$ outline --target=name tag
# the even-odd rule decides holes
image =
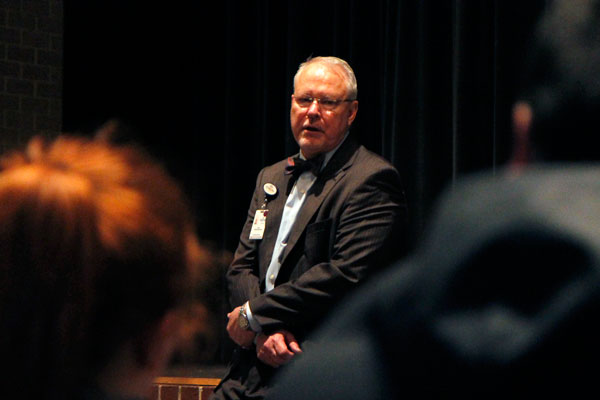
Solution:
[[[266,218],[269,210],[263,209],[256,210],[254,219],[249,237],[250,240],[261,240],[263,237],[266,225]]]

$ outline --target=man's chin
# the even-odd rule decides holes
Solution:
[[[318,142],[318,141],[302,139],[299,142],[299,146],[302,151],[303,154],[308,158],[313,156],[314,155],[321,153],[323,148],[323,143]]]

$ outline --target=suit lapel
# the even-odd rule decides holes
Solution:
[[[280,173],[276,173],[271,182],[274,183],[278,191],[276,197],[268,201],[267,206],[268,211],[266,228],[263,239],[264,256],[259,257],[261,261],[260,270],[261,285],[265,277],[267,269],[270,263],[281,222],[283,211],[287,198],[286,189],[291,178],[291,175],[286,175],[282,172]]]
[[[295,246],[311,219],[331,190],[343,176],[348,168],[352,165],[356,151],[359,146],[350,136],[346,140],[333,156],[315,182],[309,191],[302,207],[291,230],[282,260],[282,266],[287,256]],[[281,215],[279,215],[279,222],[281,219]]]

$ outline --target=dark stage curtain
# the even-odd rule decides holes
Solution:
[[[191,196],[198,215],[199,235],[220,249],[234,252],[259,169],[297,151],[288,123],[293,77],[298,64],[311,55],[334,55],[345,59],[353,66],[358,80],[359,113],[352,131],[366,147],[390,160],[401,173],[409,201],[413,245],[418,241],[438,194],[462,175],[485,169],[499,169],[510,153],[510,110],[515,94],[519,62],[524,58],[526,39],[542,1],[486,0],[337,0],[317,2],[272,0],[268,1],[177,2],[169,5],[127,1],[69,1],[65,5],[64,130],[89,132],[108,118],[118,118],[130,126],[127,136],[143,144],[169,167]],[[216,356],[223,361],[229,355],[222,351]]]

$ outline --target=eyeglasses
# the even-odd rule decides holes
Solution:
[[[304,108],[308,108],[316,101],[319,106],[324,110],[331,111],[337,108],[337,106],[343,102],[351,102],[355,99],[334,99],[310,97],[308,96],[296,97],[294,94],[293,97],[299,107]]]

